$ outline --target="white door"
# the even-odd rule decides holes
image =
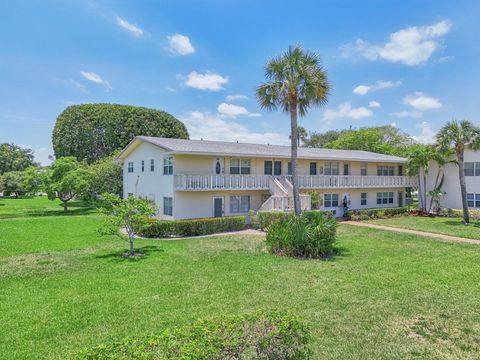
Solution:
[[[225,173],[224,168],[224,158],[222,157],[217,157],[219,158],[214,158],[213,167],[213,173],[219,175],[221,175]]]

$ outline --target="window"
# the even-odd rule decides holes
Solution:
[[[398,167],[398,176],[403,176],[403,167],[404,166],[400,165]]]
[[[230,174],[250,174],[250,160],[246,159],[231,159],[230,162]]]
[[[324,207],[328,208],[333,207],[338,207],[338,203],[339,195],[337,194],[324,194]]]
[[[163,197],[163,213],[164,215],[173,216],[173,198],[171,197]]]
[[[250,196],[248,195],[244,195],[240,196],[230,196],[230,213],[244,213],[249,211],[250,209]]]
[[[132,162],[128,162],[128,173],[133,173],[134,171],[134,163]]]
[[[361,176],[367,176],[367,165],[366,163],[362,163],[361,166]]]
[[[292,166],[291,162],[288,162],[287,171],[288,175],[292,175]]]
[[[324,173],[326,175],[339,175],[339,166],[338,162],[327,162],[326,164],[325,162]]]
[[[163,159],[163,174],[166,175],[172,175],[173,173],[173,157],[167,157]]]
[[[274,161],[274,175],[276,175],[277,176],[282,174],[282,162],[280,161]]]
[[[467,176],[474,176],[475,174],[475,163],[471,162],[465,162],[464,165],[464,175]]]
[[[343,175],[349,175],[349,165],[348,163],[344,163],[343,166]]]
[[[150,171],[153,172],[154,172],[155,167],[154,160],[155,159],[151,159],[150,162]]]
[[[468,193],[467,194],[467,201],[468,207],[471,207],[480,208],[480,194]]]
[[[378,192],[377,195],[377,203],[378,205],[383,204],[393,204],[393,201],[394,197],[393,192]]]
[[[317,175],[317,163],[315,162],[310,162],[310,175]]]
[[[394,167],[392,166],[378,166],[377,169],[377,175],[380,176],[394,176]]]
[[[476,162],[475,165],[475,176],[480,176],[480,162]]]
[[[367,193],[361,193],[361,204],[362,206],[366,206],[367,204]]]
[[[143,159],[141,162],[141,171],[144,172],[145,168],[145,163]]]
[[[264,174],[267,175],[272,175],[273,173],[273,162],[270,160],[265,160],[264,163]]]

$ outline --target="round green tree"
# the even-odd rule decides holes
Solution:
[[[140,107],[114,104],[82,104],[67,107],[58,117],[53,132],[52,140],[55,156],[58,158],[66,156],[74,156],[80,161],[91,163],[104,158],[110,155],[117,150],[123,148],[137,135],[188,139],[189,135],[184,124],[167,112]]]

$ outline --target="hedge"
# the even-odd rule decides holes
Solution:
[[[90,349],[84,349],[74,355],[72,359],[83,360],[101,360],[114,359],[118,360],[137,359],[262,359],[277,359],[281,360],[296,359],[308,359],[312,356],[309,344],[311,340],[310,332],[298,319],[287,314],[276,312],[260,312],[253,314],[218,320],[208,320],[198,321],[188,325],[174,329],[166,329],[158,335],[128,338],[120,342],[111,344],[103,344]]]
[[[443,208],[438,212],[438,216],[448,217],[463,218],[463,211],[464,210],[460,209]],[[469,210],[470,217],[477,220],[480,220],[480,210]]]
[[[351,220],[365,220],[378,218],[389,217],[402,214],[408,214],[409,212],[408,207],[398,207],[394,208],[375,208],[367,209],[349,210],[346,215],[347,218]]]
[[[246,216],[233,216],[231,217],[206,218],[183,220],[161,220],[149,219],[148,224],[137,229],[136,232],[143,237],[157,237],[162,238],[174,236],[191,236],[206,235],[220,232],[235,231],[244,229],[246,225]]]
[[[281,220],[287,219],[289,216],[293,215],[293,212],[273,211],[259,211],[255,213],[253,210],[249,212],[251,222],[251,226],[256,229],[265,230],[272,224]],[[315,213],[320,212],[324,214],[328,217],[332,217],[332,213],[328,211],[322,212],[318,210],[306,210],[301,213]]]

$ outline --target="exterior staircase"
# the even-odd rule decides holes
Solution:
[[[291,177],[283,176],[269,178],[269,188],[271,196],[261,205],[258,211],[294,211],[293,186],[290,180]],[[301,205],[302,210],[311,210],[311,200],[309,195],[300,195]]]

